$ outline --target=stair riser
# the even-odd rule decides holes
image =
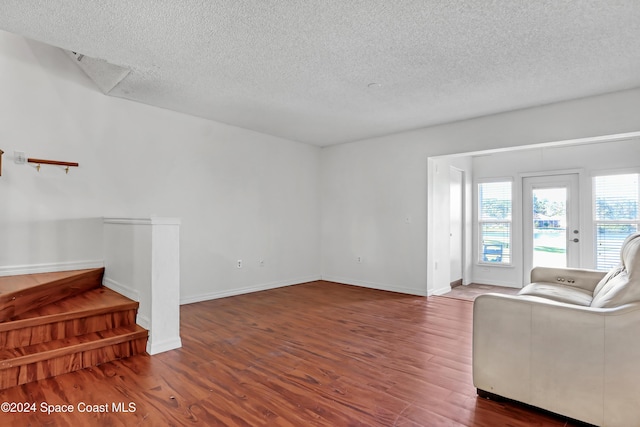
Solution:
[[[65,272],[58,272],[16,276],[0,278],[0,390],[98,365],[102,363],[146,353],[148,332],[135,323],[139,304],[101,285],[104,268]]]
[[[139,354],[146,353],[147,336],[104,347],[66,355],[52,359],[6,369],[0,371],[0,390],[19,385],[67,373],[94,366],[111,361]]]
[[[134,324],[136,320],[136,309],[131,309],[122,311],[107,313],[81,318],[57,322],[0,332],[0,348],[8,349],[42,343],[59,339],[68,338],[85,334]]]

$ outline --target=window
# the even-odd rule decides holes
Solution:
[[[640,222],[638,207],[640,197],[639,174],[629,174],[598,176],[594,178],[594,216],[596,236],[596,270],[608,270],[618,265],[620,260],[620,249],[624,240],[628,235],[638,231]]]
[[[479,253],[479,262],[484,263],[510,265],[511,261],[512,210],[512,181],[501,181],[499,182],[487,182],[478,184],[478,203],[479,239],[480,244]]]

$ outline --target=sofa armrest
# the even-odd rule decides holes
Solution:
[[[595,288],[600,281],[607,273],[601,271],[585,269],[569,268],[534,267],[531,272],[531,283],[537,283],[541,282],[550,283],[554,283],[566,286],[571,286],[593,292]]]

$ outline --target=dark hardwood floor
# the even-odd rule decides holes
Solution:
[[[12,402],[22,413],[0,413],[1,425],[42,426],[218,426],[563,426],[572,424],[561,418],[516,404],[486,400],[477,397],[471,377],[472,302],[448,298],[411,296],[325,282],[314,282],[300,285],[183,306],[181,312],[183,348],[153,356],[141,355],[0,391],[0,402]],[[44,413],[43,409],[64,410],[64,405],[73,412]],[[36,411],[24,412],[26,406]]]

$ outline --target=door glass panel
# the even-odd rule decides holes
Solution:
[[[581,238],[579,227],[580,222],[579,183],[578,173],[527,177],[523,178],[523,283],[529,283],[531,269],[536,266],[545,267],[579,267]]]
[[[532,192],[533,200],[533,266],[558,267],[567,267],[567,235],[566,231],[567,221],[567,187],[558,188],[534,188]]]

